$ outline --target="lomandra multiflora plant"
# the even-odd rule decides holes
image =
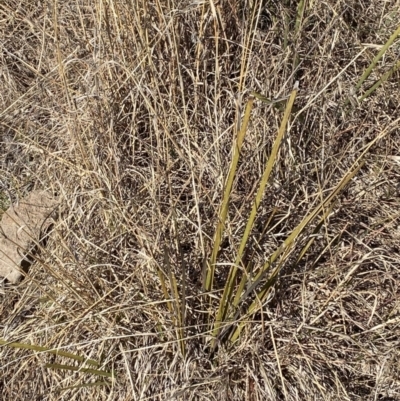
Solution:
[[[282,154],[285,135],[288,133],[290,125],[294,125],[295,120],[300,125],[305,114],[305,106],[299,110],[299,96],[304,94],[308,88],[302,88],[302,79],[298,89],[297,84],[289,95],[287,100],[271,101],[264,96],[254,92],[244,104],[243,118],[239,118],[241,113],[237,113],[235,121],[241,121],[241,126],[235,130],[232,141],[232,154],[225,152],[226,158],[221,163],[225,179],[220,203],[217,212],[210,217],[215,219],[215,227],[209,229],[210,238],[204,240],[205,246],[201,251],[205,253],[202,283],[198,293],[192,293],[193,283],[185,283],[188,266],[185,266],[185,257],[182,255],[180,269],[176,269],[176,257],[174,261],[170,254],[173,253],[160,233],[160,241],[154,254],[162,253],[161,267],[157,270],[158,277],[153,275],[152,262],[158,258],[145,257],[152,253],[149,251],[143,258],[153,281],[150,282],[143,279],[143,283],[135,276],[132,279],[132,287],[124,287],[125,283],[130,280],[130,271],[124,262],[131,257],[123,249],[113,255],[114,249],[105,252],[117,266],[115,276],[120,281],[114,283],[110,278],[115,273],[109,265],[100,266],[99,269],[104,289],[95,294],[97,286],[93,287],[82,285],[79,280],[73,280],[73,289],[62,281],[66,279],[61,274],[60,280],[67,290],[60,297],[66,297],[64,294],[77,294],[77,298],[71,297],[69,306],[65,308],[65,315],[69,315],[71,306],[73,319],[65,330],[65,333],[78,331],[75,327],[78,323],[86,323],[83,319],[90,315],[92,324],[96,324],[92,331],[106,344],[109,360],[125,363],[127,374],[133,389],[136,378],[130,376],[136,356],[131,360],[120,358],[131,352],[141,354],[142,364],[139,369],[144,366],[151,366],[152,370],[147,376],[144,374],[138,380],[144,383],[144,393],[153,395],[153,388],[147,387],[149,377],[165,378],[161,367],[158,371],[155,365],[148,362],[146,351],[153,346],[162,348],[169,357],[172,353],[175,361],[180,358],[170,351],[178,344],[180,353],[187,362],[192,356],[189,351],[189,343],[193,339],[205,345],[206,355],[214,364],[218,350],[223,350],[229,347],[235,352],[242,340],[246,341],[245,333],[260,314],[268,308],[268,302],[278,281],[284,287],[286,278],[280,274],[288,266],[292,268],[301,264],[309,249],[311,249],[320,232],[328,224],[330,214],[335,209],[336,200],[360,169],[362,167],[365,155],[375,143],[388,133],[398,123],[398,119],[379,132],[370,142],[363,143],[362,149],[357,148],[356,160],[350,159],[351,167],[342,169],[329,183],[329,190],[327,190],[324,182],[324,189],[319,191],[313,188],[312,201],[308,205],[304,216],[288,216],[288,219],[294,223],[290,226],[292,228],[284,233],[285,237],[278,237],[275,248],[270,248],[255,262],[247,255],[255,241],[256,221],[261,214],[261,203],[270,193],[276,190],[273,185],[273,175],[276,171],[280,154]],[[48,37],[51,52],[49,59],[57,58],[60,79],[55,79],[57,68],[38,67],[45,61],[47,44],[43,41],[43,46],[39,46],[41,56],[36,58],[32,56],[29,61],[32,62],[30,74],[39,74],[40,77],[38,88],[47,84],[41,84],[46,76],[42,74],[49,74],[49,79],[59,84],[61,94],[64,89],[71,107],[75,101],[79,102],[89,99],[97,102],[95,108],[97,113],[87,115],[82,119],[82,130],[70,130],[73,121],[68,121],[68,130],[62,130],[60,135],[50,142],[61,142],[61,148],[35,146],[37,145],[23,130],[19,134],[25,141],[31,140],[32,149],[53,160],[57,159],[61,164],[71,170],[67,170],[69,173],[78,171],[79,181],[82,186],[77,191],[77,198],[73,205],[79,205],[79,197],[90,196],[89,209],[95,211],[97,206],[104,215],[105,227],[111,227],[117,242],[122,231],[132,233],[139,238],[141,234],[136,232],[129,220],[139,219],[134,212],[131,217],[125,207],[137,188],[133,182],[125,182],[118,174],[126,169],[138,167],[133,165],[118,167],[117,164],[125,160],[116,150],[118,146],[129,147],[141,146],[140,138],[135,143],[127,141],[123,144],[119,143],[123,138],[118,136],[124,129],[113,126],[118,121],[125,121],[132,111],[126,99],[132,96],[132,103],[137,105],[144,102],[148,110],[151,110],[151,121],[155,121],[156,127],[158,123],[159,147],[162,147],[170,141],[174,146],[165,146],[165,153],[171,157],[172,165],[176,162],[176,154],[179,154],[180,158],[190,157],[190,151],[184,154],[181,151],[183,142],[176,141],[176,136],[169,136],[170,129],[178,128],[184,123],[189,127],[190,117],[183,122],[178,113],[193,107],[195,114],[201,116],[207,112],[197,108],[196,98],[191,107],[179,106],[170,109],[159,120],[156,119],[163,105],[161,94],[157,89],[168,74],[176,74],[181,81],[182,93],[188,93],[190,97],[192,92],[186,90],[180,70],[181,60],[178,57],[180,48],[178,45],[179,34],[172,36],[173,27],[180,27],[182,20],[164,19],[164,6],[169,2],[157,2],[160,11],[159,20],[152,20],[153,16],[145,12],[142,14],[138,7],[132,7],[127,14],[118,14],[119,6],[126,6],[129,2],[101,2],[98,17],[107,34],[107,39],[116,48],[112,48],[112,57],[104,51],[107,41],[103,43],[101,35],[97,38],[92,38],[92,30],[95,37],[101,28],[92,29],[93,21],[81,20],[78,25],[82,25],[83,30],[77,33],[76,38],[84,40],[86,37],[94,39],[81,47],[80,41],[71,41],[71,53],[67,58],[62,41],[70,36],[58,34],[61,28],[64,33],[71,29],[70,20],[64,20],[62,25],[57,25],[57,8],[50,9],[50,21],[54,20],[55,30],[43,31],[43,34],[31,35],[37,39]],[[240,224],[243,223],[243,230],[236,225],[237,220],[232,225],[228,216],[235,213],[235,205],[232,198],[239,174],[240,164],[246,156],[243,151],[248,139],[249,126],[253,115],[253,107],[258,102],[265,102],[282,112],[277,114],[279,128],[271,149],[267,151],[265,166],[260,167],[258,186],[253,196],[243,200],[244,212],[240,215]],[[43,345],[56,344],[58,346],[49,347],[30,345],[28,339],[18,342],[13,332],[10,341],[1,341],[2,347],[26,349],[37,354],[51,354],[52,356],[71,359],[75,364],[47,363],[45,366],[55,371],[54,378],[58,380],[58,371],[76,371],[85,375],[109,378],[115,377],[111,369],[102,368],[103,365],[109,365],[81,356],[81,354],[89,355],[92,347],[89,343],[79,354],[65,352],[62,350],[81,344],[81,342],[85,339],[85,331],[74,346],[74,341],[67,336],[58,337],[58,332],[54,336],[54,342],[48,341],[49,335],[47,329],[39,333],[43,333]],[[368,97],[371,97],[375,93],[376,89],[383,85],[398,71],[399,61],[384,70],[383,74],[379,75],[378,67],[387,50],[400,33],[400,27],[396,29],[384,46],[382,46],[359,80],[355,80],[351,98],[346,94],[344,104],[338,102],[338,114],[346,114]],[[240,60],[239,76],[235,78],[231,93],[246,93],[246,89],[265,78],[259,76],[259,70],[253,72],[256,79],[249,84],[247,72],[252,68],[249,61],[254,41],[254,29],[260,16],[262,3],[266,2],[249,2],[260,5],[260,8],[255,7],[249,24],[241,39],[242,59]],[[223,2],[190,2],[203,7],[203,19],[198,28],[197,25],[194,29],[198,34],[190,38],[192,44],[196,48],[194,53],[201,54],[203,27],[211,21],[215,24],[214,43],[221,44],[223,39],[228,43],[227,38],[217,36],[225,29],[223,22],[218,16],[218,8]],[[284,21],[289,15],[278,15],[279,21],[285,27],[282,31],[282,50],[290,50],[292,38],[301,34],[304,13],[307,12],[307,8],[318,6],[319,2],[298,1],[297,15],[293,25]],[[327,74],[328,79],[312,87],[315,92],[310,92],[307,104],[320,107],[316,100],[355,62],[365,49],[365,47],[351,60],[347,58],[338,60],[333,78]],[[149,133],[151,126],[139,112],[134,121],[135,128],[129,131],[129,138],[137,140],[138,134],[148,135],[149,143],[142,146],[145,161],[143,170],[152,174],[152,157],[153,133]],[[84,219],[85,214],[82,212],[82,216],[72,216],[77,218],[66,221],[69,224],[75,221],[79,235],[71,243],[74,246],[77,243],[87,250],[86,245],[91,244],[98,252],[104,252],[95,239],[91,242],[80,231],[83,226],[87,225],[87,233],[98,229],[101,237],[100,245],[104,239],[104,243],[107,244],[108,238],[103,238],[103,226],[95,219],[91,222]],[[79,277],[86,266],[98,266],[100,258],[92,256],[90,259],[85,252],[82,259],[76,260],[74,266],[77,264],[76,275]],[[134,335],[144,341],[135,343],[122,337],[112,337],[114,324],[117,325],[121,319],[126,323],[122,329],[127,339],[132,333],[129,330],[136,330]],[[179,237],[184,237],[183,230],[180,224],[182,216],[174,216],[174,211],[171,214],[171,230],[179,243]],[[13,104],[28,103],[28,110],[33,105],[41,103],[36,100],[43,97],[40,91],[38,97],[29,98],[31,89],[25,91],[19,100],[11,102]],[[132,46],[118,47],[125,43],[126,37],[134,36],[138,43],[140,42],[140,48],[143,48],[143,54],[132,54]],[[223,255],[224,242],[233,228],[236,235],[232,247],[235,251],[228,255],[225,253]],[[75,59],[75,51],[85,56],[85,46],[93,46],[94,62],[81,64],[80,55],[77,54]],[[273,63],[289,64],[295,68],[302,62],[298,53],[291,61],[286,57],[291,52],[283,52],[284,58],[277,63],[276,58]],[[262,232],[272,233],[275,209],[262,221],[266,221],[262,227]],[[86,132],[87,125],[98,117],[99,121],[108,121],[109,125],[95,129],[95,134],[92,135],[89,128]],[[36,13],[31,13],[27,18],[14,20],[19,24],[26,23],[26,32],[34,28],[30,20],[35,18]],[[125,58],[134,57],[131,67],[125,70],[121,67],[114,76],[113,69],[119,63],[123,64]],[[85,92],[80,96],[80,84],[84,84],[82,91],[85,91],[86,85],[90,86],[91,79],[95,82],[96,90],[90,96]],[[136,36],[126,30],[136,17],[141,35]],[[162,127],[163,118],[171,114],[176,120],[173,125],[174,128]],[[215,62],[215,82],[217,83],[217,72],[220,70],[218,46],[216,45],[215,57],[209,59]],[[129,195],[121,195],[121,198],[114,197],[118,188],[134,186]],[[149,231],[158,236],[159,222],[154,215],[149,220],[158,224],[149,224]],[[166,171],[171,167],[167,162],[165,167],[163,163],[159,163],[161,173],[160,176],[164,186],[164,178],[169,175]],[[160,47],[157,48],[158,39],[153,41],[150,25],[155,25],[160,35]],[[326,54],[330,54],[329,49],[334,49],[336,34],[332,35],[332,41],[326,40],[324,49],[327,49]],[[102,86],[109,80],[111,90],[103,97],[104,103],[101,102]],[[75,190],[77,183],[72,180],[69,186],[65,186],[66,198]],[[203,68],[201,57],[196,57],[194,71],[198,73]],[[73,149],[73,152],[82,153],[82,159],[74,157],[69,160],[69,148]],[[141,326],[132,322],[139,316],[149,324]],[[56,108],[57,118],[62,118],[66,112],[63,107]],[[219,109],[220,105],[211,98],[208,105],[214,102],[216,115],[223,112]],[[103,322],[97,326],[103,312],[107,313],[106,327]],[[284,87],[277,79],[273,91],[278,94],[279,89]],[[71,74],[76,64],[77,77],[76,81],[65,74]],[[54,135],[59,132],[59,128],[64,126],[62,121],[54,125]],[[330,35],[331,18],[328,19],[325,39]],[[141,189],[149,197],[144,189],[150,179],[147,175],[142,176],[145,183]],[[168,73],[158,75],[163,62],[168,70]],[[177,377],[185,370],[182,365],[176,365]],[[217,132],[210,141],[217,142],[222,132]],[[163,52],[169,45],[173,51],[166,52],[162,60],[160,48]],[[120,312],[122,308],[129,312],[124,318],[122,313],[114,312],[114,309]],[[77,305],[83,309],[82,313],[78,313],[73,309]],[[45,114],[48,112],[45,106],[42,111],[46,111],[38,121],[45,120]],[[147,308],[140,309],[140,296]],[[133,86],[137,89],[136,95],[131,95],[130,91]],[[195,308],[188,308],[189,301],[193,307],[193,298],[196,298]],[[81,18],[81,13],[71,13],[71,22],[77,14]],[[71,136],[75,142],[73,147],[67,140]],[[56,178],[68,181],[68,174]],[[321,377],[333,369],[321,370]],[[81,115],[81,109],[77,109],[74,119]],[[155,298],[147,295],[155,288]],[[91,4],[85,9],[90,14],[93,8]],[[24,109],[17,110],[19,116],[24,116]],[[126,86],[130,86],[125,94],[122,89],[125,89],[125,82],[129,82]],[[114,296],[117,288],[120,291],[120,298]],[[115,162],[115,176],[110,165]],[[174,6],[173,13],[183,12]],[[230,359],[233,354],[220,353]],[[170,321],[172,320],[172,336],[167,331],[171,329]],[[210,125],[210,132],[214,133],[214,125]],[[226,161],[230,161],[229,167],[225,170]],[[16,52],[16,60],[23,56]],[[312,50],[309,50],[311,62],[313,57]],[[149,80],[154,80],[154,86],[149,85]],[[87,67],[87,75],[81,73]],[[195,80],[205,86],[198,77]],[[335,134],[337,126],[332,123]],[[301,387],[306,388],[308,386],[302,382]],[[115,32],[110,28],[115,23]],[[294,27],[294,32],[289,32],[290,27]],[[157,204],[157,196],[154,196],[154,203]],[[140,263],[138,270],[141,273],[142,265]],[[76,256],[66,248],[73,258]],[[374,76],[375,81],[371,83],[371,76]],[[126,15],[126,21],[119,16]],[[339,27],[336,33],[342,35]],[[52,175],[49,181],[56,181]],[[60,257],[60,264],[66,262]],[[85,293],[85,297],[80,296],[81,291]],[[104,208],[103,201],[110,209]],[[54,40],[54,50],[50,45]],[[119,88],[121,87],[121,97],[119,98]],[[58,169],[50,167],[46,171]],[[174,184],[180,192],[179,184]],[[148,241],[152,249],[152,239]],[[101,20],[104,11],[105,21]],[[219,197],[212,194],[213,200]],[[127,220],[126,226],[120,223]],[[58,311],[59,305],[56,305],[54,309]],[[38,338],[33,338],[32,342],[38,341]],[[90,383],[98,385],[105,382]],[[319,36],[316,43],[320,46]],[[155,176],[154,183],[160,178]],[[156,61],[160,56],[160,65]],[[56,120],[55,114],[50,119]],[[48,137],[39,132],[41,137]],[[145,203],[145,208],[152,207]],[[159,299],[159,294],[162,294],[163,299]],[[22,74],[18,69],[16,75]],[[171,379],[178,384],[179,380]],[[313,17],[321,17],[315,13]],[[143,2],[144,6],[151,3]],[[165,24],[163,29],[158,26]],[[170,62],[176,54],[176,59]],[[119,219],[114,217],[119,213]],[[327,362],[333,359],[327,357]],[[315,376],[310,376],[314,382]],[[206,376],[203,372],[198,375]],[[222,93],[223,85],[219,89]],[[157,359],[160,354],[155,353]],[[152,376],[154,369],[157,372]],[[26,35],[23,31],[24,41]],[[161,212],[159,216],[165,217]],[[208,97],[208,92],[203,93]],[[104,115],[104,120],[99,117]],[[76,234],[72,229],[71,234]],[[41,19],[41,13],[37,13]],[[323,68],[319,68],[325,74]],[[201,96],[196,93],[193,96]],[[116,114],[112,114],[116,108]],[[3,115],[7,111],[0,112]],[[79,164],[76,160],[82,160]],[[102,303],[105,299],[108,303]],[[47,312],[47,306],[43,308]],[[147,75],[151,78],[145,79]],[[178,243],[178,254],[180,252]],[[138,245],[134,247],[141,249]],[[168,32],[170,36],[164,34]],[[67,62],[63,61],[63,56]],[[182,387],[186,386],[183,382]],[[115,99],[111,95],[115,95]]]
[[[218,344],[226,342],[234,343],[251,317],[260,310],[268,297],[287,258],[290,254],[296,241],[309,225],[319,218],[318,230],[329,214],[337,196],[355,175],[361,166],[359,159],[327,197],[306,216],[302,220],[281,245],[273,252],[265,257],[265,263],[256,269],[252,266],[250,272],[250,265],[243,262],[243,256],[251,235],[258,209],[271,176],[293,107],[298,89],[298,83],[296,83],[287,103],[278,133],[268,159],[249,213],[246,226],[219,301],[219,306],[215,314],[211,311],[210,322],[210,329],[212,333],[211,352],[215,350]],[[240,155],[240,151],[244,141],[255,97],[251,97],[247,104],[241,128],[237,136],[230,167],[224,190],[211,256],[207,263],[207,273],[205,277],[204,288],[206,292],[212,292],[214,288],[214,276],[228,211],[231,191]],[[313,236],[299,254],[298,263],[312,242]]]

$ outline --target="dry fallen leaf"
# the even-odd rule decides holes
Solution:
[[[17,283],[22,275],[21,268],[21,264],[27,257],[38,242],[42,239],[41,234],[45,233],[50,223],[48,219],[58,202],[58,201],[45,191],[32,191],[27,197],[19,201],[17,205],[12,205],[3,215],[0,224],[0,276],[4,277],[12,283]]]

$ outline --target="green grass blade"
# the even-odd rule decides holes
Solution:
[[[271,266],[286,249],[292,246],[294,242],[305,228],[315,219],[317,215],[329,205],[343,188],[348,183],[361,167],[363,163],[360,163],[359,166],[355,167],[352,172],[346,174],[333,192],[318,206],[301,221],[284,242],[272,255],[268,261],[264,265],[260,271],[255,277],[253,282],[242,297],[240,301],[244,300],[248,294],[255,290],[265,276]]]
[[[231,191],[239,159],[241,149],[247,129],[253,105],[254,99],[252,96],[247,103],[242,125],[237,137],[235,146],[233,151],[233,155],[225,187],[216,230],[214,237],[212,254],[208,263],[204,287],[205,291],[211,291],[213,287],[214,276],[215,272],[215,265],[221,242],[228,210]]]
[[[373,93],[378,87],[389,79],[391,75],[399,69],[400,69],[400,61],[399,61],[388,71],[373,85],[358,99],[360,103],[362,101]]]
[[[303,219],[284,242],[265,264],[258,274],[256,276],[253,283],[249,288],[241,299],[242,301],[244,299],[257,288],[261,281],[268,272],[273,263],[281,255],[288,252],[293,245],[295,241],[303,231],[316,217],[319,214],[334,201],[336,197],[357,173],[363,164],[361,163],[351,171],[348,172],[337,186],[325,200]],[[256,312],[258,306],[262,304],[276,280],[278,274],[282,265],[282,260],[281,263],[277,266],[261,289],[257,294],[256,298],[249,307],[246,316],[250,316]],[[230,338],[231,342],[236,341],[246,322],[241,322],[233,333]]]
[[[275,162],[280,146],[291,112],[292,108],[297,92],[297,84],[288,101],[278,134],[273,146],[270,156],[268,160],[254,201],[238,251],[235,262],[230,271],[222,296],[217,314],[214,330],[214,337],[217,336],[222,322],[227,314],[234,287],[237,274],[238,268],[241,263],[244,251],[254,223],[259,205],[260,205],[266,186],[275,163]],[[242,291],[245,281],[237,292]]]
[[[297,13],[295,25],[295,35],[297,36],[299,33],[304,14],[305,6],[305,0],[300,0],[298,5],[297,8]]]
[[[45,367],[50,369],[59,370],[64,370],[75,371],[92,374],[99,376],[111,378],[114,378],[114,374],[111,372],[93,369],[83,368],[75,366],[58,364],[45,364]]]
[[[257,92],[253,91],[251,94],[258,99],[267,104],[271,105],[276,109],[282,112],[284,112],[288,97],[281,98],[277,99],[270,99],[263,95]]]
[[[356,90],[360,89],[360,88],[364,81],[368,78],[372,71],[379,61],[383,56],[387,50],[391,45],[400,33],[400,26],[399,26],[382,48],[365,71],[359,80],[356,85]]]
[[[89,364],[97,367],[101,364],[94,360],[85,358],[81,356],[64,351],[60,350],[57,350],[40,346],[23,343],[14,342],[10,342],[0,339],[0,345],[21,349],[27,349],[32,350],[38,352],[43,352],[64,357]]]
[[[235,263],[235,269],[236,267],[235,277],[237,273],[237,268],[241,263],[244,251],[253,227],[257,212],[263,196],[264,194],[265,188],[268,182],[277,157],[278,153],[288,122],[292,109],[297,93],[297,82],[288,101],[278,134],[273,146],[270,156],[268,160],[253,204],[239,248]],[[241,282],[235,296],[234,305],[236,305],[247,281],[247,276],[243,275]]]
[[[251,91],[251,95],[255,97],[263,102],[271,105],[275,103],[275,101],[270,99],[263,95],[257,92],[253,91],[252,93]]]

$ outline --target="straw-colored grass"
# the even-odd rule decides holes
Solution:
[[[9,400],[306,400],[400,400],[399,339],[400,286],[399,159],[399,1],[288,1],[177,1],[29,1],[7,0],[0,3],[0,212],[34,188],[57,193],[63,202],[52,232],[24,280],[15,286],[2,282],[0,289],[0,399]]]

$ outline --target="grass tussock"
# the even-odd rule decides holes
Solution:
[[[399,134],[399,10],[397,1],[199,1],[37,1],[5,0],[0,5],[0,212],[33,189],[44,189],[59,195],[63,203],[52,232],[25,279],[16,287],[3,282],[0,291],[0,394],[2,399],[89,400],[400,400],[399,365],[400,311]]]

